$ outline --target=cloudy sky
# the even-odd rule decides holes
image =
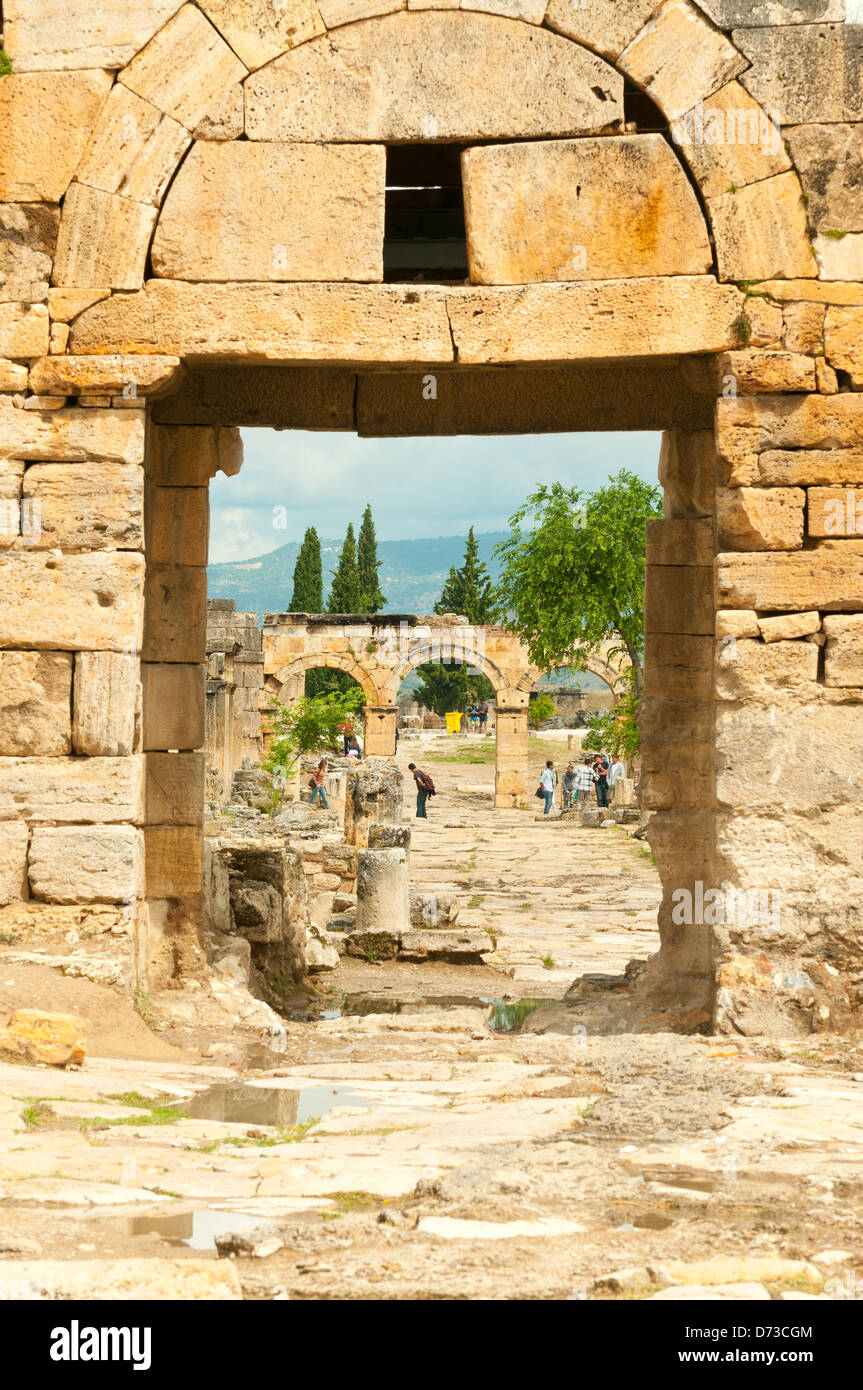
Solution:
[[[624,466],[649,481],[656,482],[660,437],[659,433],[599,433],[490,437],[462,436],[450,438],[360,439],[350,434],[243,429],[245,460],[240,475],[230,479],[218,474],[211,484],[211,563],[257,557],[302,536],[307,526],[316,526],[321,537],[342,538],[349,520],[357,524],[367,501],[372,503],[378,538],[392,540],[461,534],[473,523],[479,533],[505,529],[508,518],[537,484],[558,481],[591,491]]]

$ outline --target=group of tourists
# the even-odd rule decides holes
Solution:
[[[487,731],[489,708],[487,701],[483,701],[471,703],[466,710],[469,728],[472,732],[478,732],[484,735]]]
[[[627,775],[626,763],[622,759],[612,760],[608,752],[603,750],[588,755],[577,765],[573,762],[569,762],[563,776],[562,787],[562,810],[574,809],[580,800],[586,805],[594,792],[598,808],[609,806],[609,794],[613,792],[616,782]],[[548,816],[554,808],[558,776],[553,760],[548,760],[541,774],[537,795],[541,793],[544,799],[544,814]]]

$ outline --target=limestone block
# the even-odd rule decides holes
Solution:
[[[191,662],[203,656],[206,637],[206,570],[193,565],[148,565],[146,588],[147,599],[143,654],[147,662]]]
[[[59,222],[59,209],[52,204],[10,203],[0,204],[0,301],[26,301],[31,303],[46,300]]]
[[[751,610],[735,610],[718,610],[716,614],[716,622],[715,631],[717,639],[728,638],[758,638],[761,634],[757,614]]]
[[[201,892],[203,868],[203,838],[199,828],[187,826],[159,826],[146,828],[144,832],[146,867],[146,891],[148,896],[158,898],[189,898]]]
[[[648,93],[669,120],[679,117],[732,80],[746,67],[746,61],[728,40],[714,28],[688,0],[667,0],[619,56],[617,66]]]
[[[804,613],[792,614],[776,617],[758,618],[758,629],[765,643],[808,636],[819,631],[821,624],[820,616],[816,610]]]
[[[403,934],[399,951],[399,959],[416,961],[437,960],[455,964],[471,962],[477,964],[481,962],[482,956],[496,949],[494,942],[486,931],[478,929],[471,930],[459,929],[410,930]]]
[[[53,354],[61,354],[65,352],[68,342],[70,330],[68,324],[60,322],[52,322],[50,331],[49,344],[49,351]]]
[[[318,8],[327,30],[330,30],[349,23],[355,23],[361,20],[392,13],[407,8],[405,0],[319,0]],[[469,6],[465,5],[456,5],[451,8],[471,8],[486,9],[484,5]]]
[[[549,0],[544,22],[552,29],[581,43],[613,62],[657,9],[657,0],[631,0],[624,6],[617,0],[593,0],[583,5],[573,5],[570,0]]]
[[[826,313],[824,336],[826,358],[832,366],[848,373],[855,389],[863,389],[863,307],[830,307]]]
[[[713,667],[713,638],[709,635],[697,636],[674,634],[649,634],[645,641],[644,687],[646,698],[660,697],[676,700],[708,700],[712,693]]]
[[[193,133],[196,140],[237,140],[244,132],[244,89],[239,83],[230,87],[213,105],[199,122]]]
[[[784,303],[795,301],[804,301],[816,303],[844,305],[863,304],[863,284],[834,283],[806,280],[792,280],[790,281],[764,281],[759,286],[760,291],[771,298]]]
[[[25,413],[16,409],[8,399],[0,399],[0,459],[23,457],[30,461],[97,462],[139,463],[143,461],[144,447],[144,424],[139,418],[111,411],[97,412],[67,408],[57,413]]]
[[[136,650],[140,643],[143,617],[144,556],[132,552],[102,552],[58,556],[44,551],[19,551],[0,554],[0,647],[56,648],[66,650]]]
[[[845,537],[863,536],[863,490],[840,488],[813,487],[808,490],[808,535],[815,537]]]
[[[247,70],[214,28],[195,5],[185,4],[119,74],[120,82],[192,131],[212,105],[232,83],[244,80]]]
[[[716,744],[717,754],[716,797],[722,806],[817,806],[823,809],[837,805],[859,806],[863,784],[863,725],[858,704],[848,703],[794,702],[792,718],[778,719],[775,703],[716,704]]]
[[[119,351],[188,353],[235,359],[241,342],[244,354],[265,360],[326,360],[408,362],[451,362],[453,349],[446,309],[446,292],[438,287],[357,286],[353,285],[198,285],[154,280],[140,296],[118,296],[85,312],[73,325],[70,345],[73,352],[97,351],[106,344]]]
[[[783,311],[783,346],[788,351],[795,354],[817,354],[823,352],[823,339],[825,315],[826,310],[823,304],[801,302],[787,304]]]
[[[30,389],[38,393],[58,395],[117,394],[134,390],[136,395],[145,396],[157,391],[168,384],[179,367],[179,359],[173,356],[131,355],[110,354],[97,356],[48,356],[34,363],[30,370]]]
[[[34,507],[38,507],[39,534],[38,545],[42,548],[59,547],[65,551],[114,549],[143,550],[143,471],[139,466],[109,463],[75,464],[37,463],[26,469],[23,481],[23,499],[32,498]]]
[[[716,459],[712,431],[675,431],[663,432],[659,461],[659,478],[663,491],[663,510],[666,517],[711,515],[713,511],[716,473]]]
[[[712,566],[665,566],[651,565],[647,572],[645,608],[645,630],[652,634],[657,633],[703,635],[714,633],[712,592],[713,574]]]
[[[64,653],[25,651],[0,651],[0,756],[63,755],[71,752],[70,731],[70,711],[72,668],[72,656]]]
[[[148,248],[158,211],[153,207],[79,183],[72,183],[66,196],[53,273],[54,284],[80,286],[108,286],[114,289],[133,290],[140,288],[143,281]]]
[[[544,29],[517,25],[499,16],[459,11],[442,13],[403,11],[337,29],[280,57],[246,82],[246,135],[253,140],[400,142],[431,139],[440,141],[580,135],[616,126],[622,118],[622,78],[597,56]]]
[[[201,8],[249,70],[257,69],[287,50],[323,33],[325,25],[315,0],[288,0],[275,6],[271,0],[201,0]]]
[[[382,146],[310,145],[241,142],[223,143],[197,142],[179,172],[164,203],[151,250],[154,274],[166,279],[278,281],[325,280],[380,281],[383,277],[384,203],[386,152]]]
[[[86,1054],[86,1036],[83,1021],[73,1016],[39,1010],[18,1009],[11,1014],[8,1024],[0,1037],[0,1050],[12,1052],[31,1064],[81,1067]]]
[[[789,450],[768,450],[756,456],[756,465],[761,482],[774,484],[837,484],[863,482],[863,446],[859,449]]]
[[[145,812],[147,825],[201,825],[203,820],[204,786],[204,754],[198,753],[147,752],[146,757],[146,793]]]
[[[824,651],[824,682],[827,687],[863,687],[863,616],[826,616],[822,622],[827,639]]]
[[[374,962],[397,958],[400,946],[401,935],[386,928],[370,928],[362,930],[355,927],[346,938],[346,952],[349,956],[366,958]]]
[[[733,378],[738,394],[782,392],[811,392],[817,389],[815,362],[810,357],[789,351],[776,351],[766,352],[760,349],[742,349],[719,355],[716,361],[717,384],[721,387],[727,383],[729,377]]]
[[[143,770],[141,757],[79,758],[54,757],[0,758],[0,819],[21,818],[39,821],[105,823],[141,820],[143,812]]]
[[[143,698],[143,746],[145,750],[196,749],[204,744],[204,669],[201,665],[145,662],[142,666]]]
[[[242,444],[238,430],[232,427],[184,427],[162,426],[153,430],[151,451],[148,456],[148,466],[151,478],[158,486],[173,487],[207,487],[210,479],[220,470],[230,475],[238,452],[242,457]]]
[[[410,893],[410,920],[412,927],[419,930],[436,929],[455,924],[459,915],[460,905],[457,897],[452,894]]]
[[[42,304],[10,303],[0,303],[0,356],[24,358],[43,355],[48,352],[49,338],[49,321],[46,307]]]
[[[81,312],[93,304],[109,297],[111,292],[109,289],[76,289],[52,287],[48,292],[48,305],[51,320],[69,323]]]
[[[745,396],[718,400],[716,406],[716,443],[720,462],[726,464],[724,481],[731,486],[745,485],[759,480],[758,452],[791,449],[842,449],[848,446],[859,446],[863,435],[863,397],[849,393],[832,396]],[[741,435],[746,436],[746,448],[741,451]]]
[[[0,550],[17,547],[22,521],[20,496],[23,481],[24,465],[20,460],[0,460]],[[28,531],[38,530],[38,518],[30,516],[24,518],[28,523]]]
[[[585,357],[612,358],[654,353],[671,354],[722,350],[733,345],[734,331],[731,326],[740,309],[740,291],[729,286],[718,286],[711,277],[670,276],[653,278],[490,289],[479,287],[447,292],[447,308],[460,363],[572,360]]]
[[[148,556],[152,564],[180,563],[184,565],[205,566],[207,562],[209,507],[208,490],[202,487],[172,488],[154,487],[153,493],[152,528]]]
[[[707,206],[716,244],[720,279],[734,281],[817,276],[817,268],[809,243],[805,210],[796,173],[792,170],[708,199]]]
[[[7,392],[18,392],[26,389],[28,381],[28,369],[26,365],[13,362],[6,359],[0,359],[0,391]]]
[[[788,550],[801,548],[803,541],[805,492],[798,488],[718,488],[716,496],[718,543],[720,548],[742,550]]]
[[[726,193],[732,185],[738,187],[759,181],[790,169],[791,163],[785,150],[780,129],[738,81],[728,84],[671,124],[672,138],[690,167],[704,196],[710,198]]]
[[[80,937],[90,937],[110,933],[114,935],[127,935],[129,930],[128,909],[103,905],[71,906],[53,906],[28,900],[24,902],[13,903],[0,910],[0,932],[9,933],[13,939],[18,936],[59,934],[64,936],[73,931]]]
[[[832,228],[829,232],[816,236],[812,244],[820,278],[825,281],[836,281],[863,280],[863,233],[851,233],[841,232]]]
[[[23,820],[0,821],[0,907],[22,900],[27,890],[27,869],[28,827]]]
[[[837,375],[833,368],[827,364],[823,358],[817,358],[815,363],[816,369],[816,378],[819,391],[825,394],[836,394],[839,389],[839,383]]]
[[[489,146],[466,150],[462,160],[470,280],[486,284],[517,284],[556,280],[603,280],[632,277],[706,273],[711,268],[712,254],[698,201],[676,157],[660,135],[644,135]]]
[[[718,27],[725,29],[738,27],[749,28],[772,25],[814,22],[842,21],[845,17],[847,0],[698,0],[699,7],[709,16]]]
[[[741,79],[745,87],[764,107],[774,111],[783,128],[803,123],[828,123],[859,120],[861,115],[861,73],[863,69],[863,27],[859,24],[799,23],[784,25],[772,22],[768,27],[735,29],[732,34],[734,44],[751,64]]]
[[[75,753],[96,756],[126,756],[134,751],[141,702],[139,660],[133,655],[111,652],[78,652],[75,658],[74,692],[72,734]]]
[[[863,610],[863,545],[855,541],[825,541],[806,551],[766,554],[724,553],[717,556],[717,601],[721,606],[751,608],[761,611],[784,611],[797,612],[803,609],[842,611]]]
[[[120,83],[116,83],[101,112],[98,122],[76,173],[76,182],[142,203],[160,204],[166,187],[191,139],[186,128]]]
[[[64,195],[111,86],[111,75],[103,71],[26,73],[16,60],[14,73],[5,77],[0,84],[0,197],[3,201],[56,203]],[[9,54],[11,22],[7,12],[4,35]]]
[[[115,69],[123,66],[175,12],[182,0],[74,0],[73,4],[58,5],[55,0],[4,0],[4,42],[16,73],[42,69],[51,70],[52,79],[57,69]]]
[[[520,20],[528,23],[542,24],[545,16],[546,0],[461,0],[459,7],[463,10],[474,10]],[[324,0],[327,7],[335,4],[342,5],[346,0]],[[389,3],[387,9],[404,8],[397,3]],[[327,18],[325,7],[321,8],[329,28],[333,26]],[[359,0],[360,5],[370,0]],[[347,0],[347,4],[352,4],[355,0]]]
[[[859,124],[843,123],[833,124],[809,123],[792,127],[784,131],[804,192],[808,198],[807,210],[811,225],[820,232],[832,228],[858,232],[863,230],[863,146],[861,142]]]
[[[29,860],[29,879],[32,897],[54,903],[102,902],[121,902],[135,899],[141,888],[141,832],[128,825],[102,826],[74,826],[59,827],[35,826],[32,833]]]
[[[23,410],[40,412],[63,409],[66,403],[65,397],[59,396],[38,395],[40,396],[28,396],[23,403]]]
[[[712,565],[714,553],[714,531],[712,518],[705,517],[694,519],[649,519],[646,524],[646,556],[648,565]]]

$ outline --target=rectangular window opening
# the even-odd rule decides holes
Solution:
[[[462,145],[429,144],[388,146],[385,201],[384,282],[407,282],[462,283],[468,279],[468,267],[460,157]]]

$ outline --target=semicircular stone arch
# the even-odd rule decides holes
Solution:
[[[474,10],[406,10],[343,24],[340,7],[323,5],[321,22],[291,27],[277,13],[256,41],[222,0],[212,0],[201,9],[185,4],[118,75],[63,201],[53,285],[124,293],[143,288],[151,249],[156,280],[379,282],[381,275],[384,145],[397,142],[515,140],[517,145],[476,147],[463,156],[472,282],[487,285],[708,273],[712,255],[702,214],[683,167],[700,190],[715,244],[719,280],[731,281],[786,275],[816,277],[798,176],[767,115],[737,79],[749,62],[688,0],[620,6],[598,3],[579,10],[552,0],[544,25]],[[646,91],[671,124],[674,148],[659,135],[624,134],[623,76]],[[315,232],[286,239],[275,190],[288,189],[295,209],[311,187]],[[572,237],[570,199],[591,186],[614,193],[586,212],[584,233]],[[179,232],[200,219],[202,190],[215,197],[199,252]],[[365,226],[366,237],[346,236],[336,214],[348,189],[354,225]],[[512,217],[513,207],[532,208],[527,228]],[[231,246],[218,227],[220,197]],[[332,236],[319,236],[330,212]]]
[[[379,690],[370,672],[350,655],[327,652],[317,652],[302,655],[287,663],[265,678],[265,686],[272,694],[278,696],[287,687],[288,698],[293,699],[302,694],[302,680],[308,671],[321,668],[337,670],[349,675],[358,683],[369,701],[374,704],[381,703]]]

